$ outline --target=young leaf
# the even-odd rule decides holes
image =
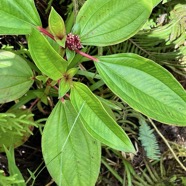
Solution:
[[[78,117],[79,117],[79,113],[77,113],[69,101],[58,102],[48,119],[43,132],[42,139],[42,150],[46,166],[49,172],[54,180],[58,185],[67,186],[94,186],[98,176],[100,167],[101,152],[101,148],[100,143],[91,137],[84,128]]]
[[[57,80],[61,78],[63,73],[66,71],[67,65],[67,61],[66,61],[54,50],[45,37],[40,32],[35,29],[34,28],[28,40],[29,49],[32,57],[37,66],[41,71],[43,73],[49,77],[54,80]]]
[[[64,22],[61,16],[55,11],[53,7],[52,7],[49,17],[49,28],[53,35],[55,39],[61,46],[65,47],[65,43],[66,31]]]
[[[95,62],[96,67],[100,75],[109,88],[117,95],[132,107],[137,110],[150,117],[156,120],[164,123],[182,126],[186,126],[186,94],[183,88],[170,73],[159,65],[150,60],[139,56],[135,54],[126,54],[118,54],[107,56],[98,56],[99,62]]]
[[[60,81],[59,86],[59,94],[58,98],[60,99],[61,98],[70,90],[70,82],[66,81],[65,77],[64,79],[63,77]]]
[[[72,79],[75,74],[77,73],[78,69],[76,68],[72,68],[68,70],[63,76],[60,80],[59,87],[59,96],[57,97],[62,98],[70,89],[70,87],[72,83]]]
[[[78,72],[78,68],[71,68],[67,71],[67,75],[70,76],[68,77],[72,79],[74,75]]]
[[[17,99],[24,95],[29,89],[33,83],[33,74],[31,69],[27,63],[27,62],[17,55],[11,52],[0,50],[0,72],[1,70],[0,77],[1,81],[0,82],[0,103],[3,103],[12,101]]]
[[[73,86],[71,89],[71,93],[70,95],[71,101],[76,110],[79,111],[83,104],[84,106],[81,111],[80,115],[80,119],[82,120],[84,126],[87,130],[94,138],[111,147],[115,149],[127,152],[133,152],[135,151],[133,146],[130,140],[126,134],[106,111],[101,103],[98,99],[88,88],[88,87],[81,83],[75,83],[74,81]]]
[[[112,45],[123,41],[129,38],[139,31],[139,30],[147,20],[151,13],[153,7],[151,1],[138,0],[114,0],[116,1],[110,0],[98,0],[90,1],[92,0],[87,0],[83,6],[80,10],[77,17],[76,22],[72,30],[73,33],[79,35],[80,38],[83,45],[90,45],[101,46]]]
[[[14,35],[23,34],[23,35],[31,33],[31,30],[34,25],[37,26],[41,26],[41,23],[39,15],[35,7],[34,2],[33,0],[25,0],[27,1],[19,0],[0,0],[0,35]]]

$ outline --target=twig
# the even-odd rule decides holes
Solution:
[[[38,26],[37,29],[45,35],[46,35],[52,39],[55,40],[53,35],[47,31],[47,30],[43,28]]]
[[[176,160],[185,171],[186,171],[186,168],[181,162],[171,147],[166,139],[161,133],[155,125],[153,121],[149,118],[148,119],[158,134],[163,140],[173,155]]]
[[[100,61],[96,58],[92,56],[91,56],[88,54],[76,49],[75,52],[93,61],[97,62]]]

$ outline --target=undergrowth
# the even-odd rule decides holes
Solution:
[[[161,123],[156,123],[159,128],[154,128],[153,122],[147,117],[134,110],[119,98],[113,94],[101,79],[92,63],[80,64],[76,78],[87,85],[89,85],[90,90],[97,94],[105,107],[110,107],[113,111],[106,110],[122,127],[128,134],[137,150],[137,154],[119,152],[103,145],[102,164],[100,174],[97,182],[97,186],[118,186],[164,186],[168,185],[179,186],[186,186],[186,177],[185,173],[186,169],[184,165],[186,161],[186,145],[181,145],[176,142],[171,142],[165,137],[159,136],[159,131],[161,134]],[[118,53],[135,53],[147,58],[155,61],[166,68],[181,82],[184,87],[186,86],[185,81],[186,73],[185,69],[186,65],[186,45],[185,41],[186,35],[186,20],[185,1],[169,1],[156,7],[152,15],[142,29],[133,37],[117,45],[102,47],[88,47],[84,48],[93,56],[97,54],[101,55],[104,54],[108,55]],[[35,126],[39,127],[38,131],[42,134],[45,117],[39,117],[40,113],[45,116],[49,114],[57,101],[57,90],[51,89],[50,84],[45,85],[45,88],[42,84],[38,83],[33,85],[38,87],[43,90],[44,88],[46,92],[39,91],[34,94],[39,95],[40,99],[34,108],[34,112],[36,113],[39,120],[36,125],[32,121],[33,115],[28,113],[21,117],[10,113],[5,114],[1,113],[0,118],[0,127],[5,133],[7,129],[6,123],[9,122],[8,130],[15,132],[18,131],[20,136],[24,133],[32,133],[31,126]],[[6,155],[8,159],[8,164],[12,163],[9,167],[13,166],[14,170],[7,173],[0,169],[0,185],[20,185],[24,182],[20,176],[20,172],[14,162],[14,152],[6,150]],[[30,55],[27,48],[26,38],[22,37],[20,41],[16,36],[10,39],[5,36],[1,36],[1,49],[11,51],[16,43],[17,46],[16,53],[27,57],[28,63],[32,63],[29,61]],[[74,0],[68,4],[62,0],[56,3],[61,6],[68,6],[65,12],[58,12],[70,19],[74,19],[71,15],[73,10],[76,16],[84,1],[78,2]],[[37,178],[41,173],[45,167],[41,164],[41,168],[38,164],[38,168],[32,171],[28,171],[30,175],[25,182],[29,185],[37,185]],[[27,95],[20,102],[21,105],[26,104],[32,107],[31,97]],[[55,4],[55,0],[51,0],[46,3],[44,15],[48,13],[51,7]],[[52,92],[53,97],[47,97],[47,90]],[[20,124],[25,124],[31,128],[23,128],[22,125],[16,123],[17,120]],[[50,180],[47,185],[54,185],[54,181]],[[18,103],[14,109],[20,108]],[[32,89],[28,94],[32,95]],[[39,8],[42,3],[38,3]],[[6,104],[0,107],[6,107]],[[164,146],[159,143],[165,143]],[[83,58],[82,61],[87,60]],[[47,80],[42,79],[43,82]],[[182,137],[186,140],[185,136]]]

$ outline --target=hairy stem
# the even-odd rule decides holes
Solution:
[[[90,55],[83,52],[77,49],[74,50],[74,51],[79,54],[93,61],[97,62],[100,61],[96,58],[92,56],[90,56]],[[53,35],[50,33],[45,29],[41,27],[37,27],[38,30],[45,35],[46,35],[52,39],[55,40]]]
[[[41,27],[37,27],[38,30],[45,35],[46,35],[52,39],[55,40],[53,35],[50,33],[45,29]]]
[[[100,61],[96,58],[92,56],[90,56],[90,55],[79,50],[75,50],[75,52],[93,61],[97,62]]]

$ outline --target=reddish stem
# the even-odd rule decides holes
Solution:
[[[60,89],[58,87],[54,85],[55,86],[51,85],[51,84],[49,80],[48,80],[47,84],[48,82],[48,86],[52,87],[56,90],[58,91]]]
[[[58,91],[60,89],[58,87],[54,85],[53,88]]]
[[[31,103],[31,107],[30,105],[29,110],[30,110],[37,104],[40,99],[38,98],[36,99],[35,100],[35,101]]]
[[[45,35],[46,35],[52,39],[55,40],[53,35],[47,31],[47,30],[43,28],[38,26],[37,29]]]
[[[65,94],[66,97],[70,98],[70,95],[69,94]]]
[[[89,54],[83,52],[77,49],[76,48],[75,52],[93,61],[98,62],[99,60],[98,59],[94,57],[89,55]],[[41,27],[38,26],[37,29],[45,35],[46,35],[52,39],[55,40],[54,36],[45,29]]]
[[[94,57],[89,55],[89,54],[83,52],[77,49],[76,48],[75,52],[93,61],[98,62],[99,60],[98,59]]]
[[[62,98],[60,98],[60,100],[63,104],[65,101],[65,100],[62,96]]]

